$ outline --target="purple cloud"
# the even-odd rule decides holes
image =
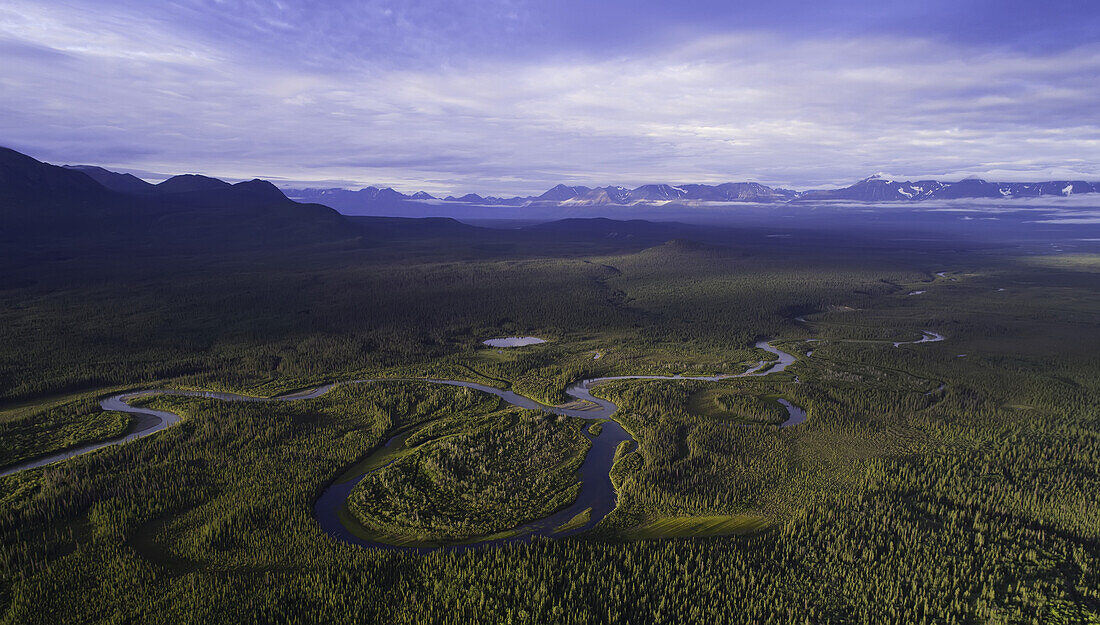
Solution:
[[[0,14],[0,122],[0,142],[54,162],[82,162],[141,171],[206,173],[230,178],[266,177],[291,183],[383,184],[442,193],[471,190],[495,194],[530,193],[562,181],[584,184],[750,180],[801,187],[846,182],[880,170],[911,177],[996,173],[996,178],[1100,178],[1100,121],[1096,119],[1100,49],[1094,38],[1100,7],[1086,2],[1027,2],[827,3],[786,0],[742,6],[694,0],[673,8],[620,3],[432,2],[178,2],[50,3],[9,0]]]

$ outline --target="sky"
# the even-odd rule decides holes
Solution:
[[[266,178],[284,187],[392,186],[397,190],[504,195],[538,193],[558,183],[587,185],[751,181],[802,189],[844,185],[878,171],[899,179],[935,177],[945,180],[975,175],[994,180],[1100,179],[1100,3],[1095,0],[878,0],[874,2],[814,0],[682,0],[678,2],[471,0],[241,0],[3,0],[0,14],[0,143],[51,163],[96,164],[156,180],[175,173],[200,173],[230,179]]]

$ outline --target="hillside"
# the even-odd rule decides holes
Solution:
[[[94,249],[119,249],[157,251],[195,251],[243,249],[260,247],[308,245],[357,237],[360,231],[337,212],[323,205],[294,203],[269,182],[257,180],[232,184],[216,179],[190,175],[173,177],[158,185],[151,185],[132,176],[83,167],[61,167],[42,162],[13,150],[0,148],[0,239],[9,255],[56,250],[79,252]]]

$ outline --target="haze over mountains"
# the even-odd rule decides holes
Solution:
[[[414,203],[442,204],[446,203],[491,206],[581,207],[717,203],[785,203],[809,201],[915,202],[925,200],[974,199],[1007,199],[1050,196],[1062,197],[1100,192],[1100,183],[1081,180],[1065,180],[1038,182],[991,182],[975,178],[949,182],[935,180],[895,181],[876,174],[843,188],[800,191],[773,187],[754,182],[734,182],[718,184],[648,184],[633,188],[618,186],[592,187],[560,184],[539,195],[505,198],[471,193],[460,196],[437,197],[423,191],[407,195],[390,188],[366,187],[356,191],[339,188],[286,188],[285,193],[269,182],[257,179],[233,184],[215,178],[192,174],[176,175],[155,185],[129,173],[120,173],[90,165],[52,166],[6,148],[0,148],[0,198],[45,200],[67,188],[77,202],[94,203],[105,193],[121,194],[127,198],[157,199],[160,204],[198,203],[215,205],[298,204],[319,204],[354,214],[359,208]]]
[[[558,185],[537,196],[503,198],[470,194],[438,198],[422,191],[409,195],[387,188],[367,187],[357,191],[335,188],[286,189],[288,196],[299,201],[322,203],[345,212],[355,212],[364,208],[398,204],[405,201],[428,202],[448,202],[488,206],[557,206],[566,207],[651,204],[658,203],[728,203],[735,202],[776,203],[839,200],[872,202],[938,200],[971,198],[1004,199],[1050,196],[1064,196],[1100,192],[1100,183],[1077,180],[1034,182],[990,182],[974,178],[951,182],[933,180],[897,181],[874,175],[847,187],[836,189],[800,191],[771,187],[753,182],[736,182],[713,185],[703,184],[647,184],[632,189],[619,186],[597,187]]]
[[[560,238],[563,228],[573,240],[656,242],[677,238],[726,243],[780,239],[793,242],[814,238],[819,245],[853,236],[885,246],[921,240],[955,246],[961,240],[1048,250],[1093,248],[1100,245],[1100,211],[1086,203],[1011,206],[1006,198],[1075,196],[1100,190],[1095,184],[1079,181],[1032,183],[991,183],[978,180],[898,182],[874,176],[842,189],[800,192],[752,183],[647,185],[636,188],[557,186],[538,196],[504,199],[471,195],[438,199],[424,193],[407,195],[388,189],[290,191],[290,198],[270,182],[257,179],[235,184],[197,174],[178,175],[155,185],[132,175],[92,166],[55,166],[0,147],[0,255],[30,263],[35,258],[72,258],[89,251],[139,253],[237,251],[260,248],[377,246],[397,240],[445,238],[485,250],[515,250],[548,233]],[[986,199],[947,208],[916,200],[978,198]],[[886,210],[882,204],[897,200],[897,210]],[[558,226],[535,225],[554,221]]]
[[[796,199],[819,200],[896,201],[917,201],[931,199],[950,199],[981,198],[996,199],[1053,196],[1066,196],[1085,193],[1100,192],[1100,183],[1083,181],[1007,182],[988,182],[974,177],[955,182],[943,182],[935,180],[907,181],[894,181],[875,175],[842,189],[809,191],[801,194]]]
[[[1056,180],[1040,182],[993,182],[972,178],[952,182],[935,180],[898,181],[876,174],[846,187],[835,189],[796,190],[772,187],[754,182],[733,182],[718,184],[648,184],[633,188],[618,186],[592,187],[560,184],[539,195],[507,198],[471,193],[460,196],[437,197],[424,191],[406,194],[387,187],[366,187],[355,191],[341,188],[286,188],[278,197],[299,202],[321,204],[352,213],[360,208],[370,206],[399,205],[403,202],[447,202],[491,206],[554,206],[569,207],[671,203],[729,203],[734,202],[775,203],[834,200],[876,202],[963,199],[1006,199],[1051,196],[1066,196],[1100,192],[1100,183],[1081,180]],[[119,173],[91,165],[65,165],[65,169],[82,172],[107,189],[121,193],[154,196],[178,192],[225,190],[236,186],[218,179],[192,174],[174,176],[158,184],[153,184],[127,173]],[[276,187],[265,182],[269,199],[278,199],[272,192]]]

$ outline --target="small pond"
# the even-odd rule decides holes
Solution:
[[[519,347],[536,344],[545,343],[545,340],[535,337],[506,337],[486,340],[482,343],[491,347]]]

